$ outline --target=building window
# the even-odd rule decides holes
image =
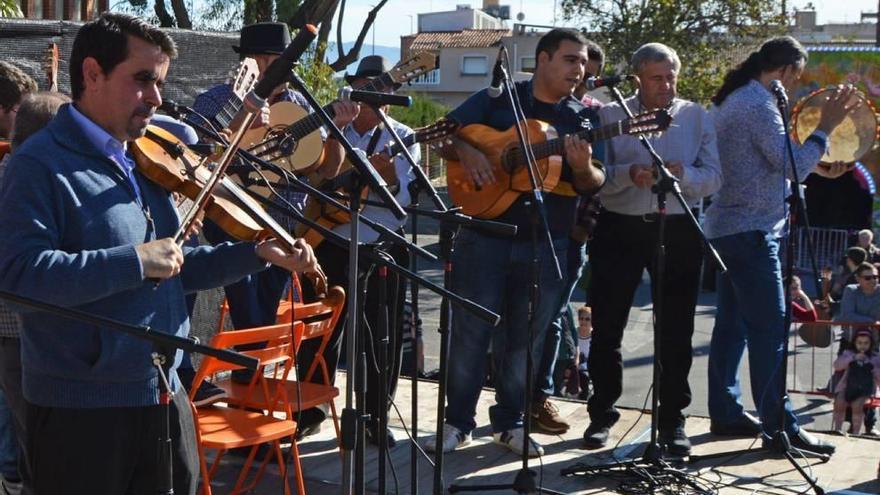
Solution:
[[[488,74],[487,57],[483,55],[477,55],[467,56],[468,55],[462,57],[462,64],[461,71],[462,75],[484,75]]]
[[[534,73],[536,65],[535,58],[536,57],[530,56],[526,57],[520,57],[520,68],[521,72]]]

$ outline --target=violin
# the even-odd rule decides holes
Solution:
[[[207,158],[203,159],[190,150],[172,134],[158,127],[149,125],[144,136],[134,141],[131,150],[138,169],[144,176],[170,192],[176,192],[192,199],[196,198],[212,175]],[[288,249],[292,249],[295,239],[282,227],[243,189],[227,177],[223,177],[206,204],[205,215],[232,237],[244,241],[260,241],[271,237],[282,243]],[[305,274],[315,284],[317,294],[327,295],[327,278],[319,265],[314,272]]]

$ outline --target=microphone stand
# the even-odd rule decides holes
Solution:
[[[470,485],[465,486],[454,484],[449,485],[449,493],[465,491],[513,490],[518,493],[524,494],[543,493],[556,494],[560,493],[536,485],[534,472],[529,469],[529,461],[531,421],[530,414],[533,389],[533,349],[535,313],[538,300],[539,282],[539,226],[549,246],[549,253],[555,268],[556,280],[562,279],[562,275],[549,227],[543,198],[542,185],[538,183],[536,160],[522,127],[526,120],[518,98],[516,86],[503,64],[497,67],[502,77],[502,86],[514,114],[516,131],[520,147],[523,151],[531,186],[530,198],[526,203],[529,207],[533,256],[531,264],[531,283],[529,291],[527,317],[528,333],[527,337],[525,391],[523,399],[524,430],[521,460],[522,466],[512,483],[504,484]],[[437,450],[442,451],[443,447],[440,433],[442,421],[438,425],[438,437]]]
[[[416,179],[410,184],[411,205],[418,205],[420,191],[426,191],[438,210],[445,212],[448,209],[424,172],[414,159],[387,117],[378,105],[369,104],[374,113],[378,116],[396,144],[400,147],[401,153],[409,164]],[[417,284],[411,284],[411,304],[410,325],[412,357],[411,382],[411,432],[418,432],[418,386],[419,382],[418,349],[418,339],[417,332],[419,317],[419,289]],[[385,493],[384,488],[385,471],[383,462],[387,441],[385,433],[387,426],[387,412],[386,395],[381,395],[380,400],[380,419],[379,423],[380,451],[379,493]],[[410,455],[411,459],[410,472],[412,480],[418,480],[418,464],[420,449],[413,438]],[[412,244],[418,246],[418,215],[411,217],[412,225]],[[411,271],[418,273],[418,257],[411,257]],[[414,481],[411,485],[411,495],[418,495],[418,483]],[[380,370],[386,370],[386,363],[381,363]],[[380,378],[380,382],[383,386],[386,382]],[[380,300],[388,300],[384,296]]]
[[[651,191],[657,195],[658,213],[658,240],[655,275],[653,280],[654,346],[653,373],[651,391],[651,421],[649,442],[641,457],[624,462],[614,461],[606,464],[592,465],[578,463],[561,470],[563,477],[575,474],[593,474],[623,470],[654,484],[652,473],[644,468],[652,468],[674,476],[679,476],[680,472],[669,467],[663,457],[658,441],[658,420],[659,396],[662,348],[661,343],[661,331],[664,320],[664,294],[666,247],[665,239],[667,214],[666,197],[670,192],[678,202],[693,227],[699,234],[709,254],[714,260],[722,273],[727,271],[726,266],[709,242],[683,196],[677,180],[666,167],[662,159],[645,136],[641,135],[638,140],[651,156],[658,178]],[[634,117],[617,86],[607,85],[615,100],[629,118]],[[699,489],[698,493],[707,493]]]
[[[160,434],[158,438],[156,493],[160,495],[174,495],[173,480],[172,443],[170,432],[170,409],[173,396],[177,393],[172,391],[169,378],[170,369],[174,362],[174,355],[177,349],[190,353],[199,353],[242,366],[255,371],[259,365],[258,359],[236,352],[224,349],[218,349],[200,344],[197,338],[184,338],[143,325],[135,325],[85,312],[74,308],[66,308],[0,290],[0,299],[72,320],[90,324],[102,328],[126,334],[153,343],[155,349],[150,356],[151,364],[156,367],[160,382],[159,403],[162,407]]]

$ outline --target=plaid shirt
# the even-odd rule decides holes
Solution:
[[[196,112],[211,120],[215,124],[219,124],[216,120],[216,116],[222,111],[224,107],[235,96],[231,84],[223,84],[214,87],[196,97],[193,108]],[[273,103],[284,101],[293,102],[311,114],[312,109],[307,100],[298,92],[287,89],[274,98]],[[307,198],[306,194],[295,190],[287,189],[279,192],[282,197],[299,211],[303,210]],[[289,216],[270,210],[269,215],[289,231],[293,231],[295,223]],[[323,139],[327,138],[323,126],[320,130]]]
[[[3,300],[0,300],[0,337],[4,337],[19,338],[20,334],[20,320],[17,314],[16,314],[9,309]],[[6,154],[0,162],[0,183],[2,183],[2,178],[4,174],[6,166],[9,160],[10,155]]]

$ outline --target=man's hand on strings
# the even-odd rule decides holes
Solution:
[[[292,272],[315,272],[318,268],[318,263],[311,246],[302,239],[297,239],[293,244],[289,250],[282,246],[277,240],[271,239],[259,243],[256,249],[257,255],[262,259]]]
[[[358,115],[360,110],[360,106],[358,103],[350,101],[334,101],[332,104],[334,114],[333,121],[337,127],[342,128],[352,122]]]
[[[592,154],[592,148],[590,144],[587,140],[578,137],[574,135],[566,135],[564,138],[565,154],[567,162],[575,174],[585,171],[591,166]]]

